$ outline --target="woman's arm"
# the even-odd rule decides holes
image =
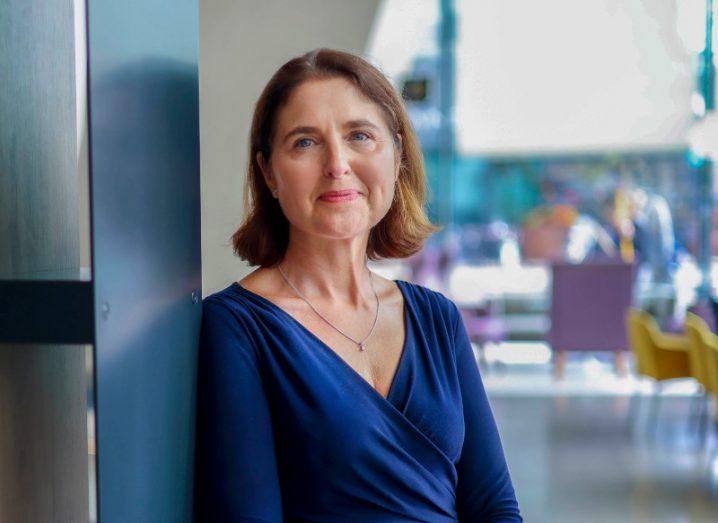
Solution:
[[[198,376],[195,520],[202,523],[223,522],[282,523],[281,501],[270,414],[261,379],[255,348],[237,315],[219,301],[205,300],[203,304],[203,314],[200,338]]]
[[[477,364],[462,319],[456,306],[452,304],[455,324],[455,345],[457,361],[457,367],[462,397],[465,425],[465,438],[462,452],[458,465],[457,509],[461,523],[498,522],[518,522],[522,521],[498,432],[482,382]]]

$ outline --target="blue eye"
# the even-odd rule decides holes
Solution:
[[[307,138],[301,138],[295,142],[295,147],[301,148],[305,148],[309,147],[312,143],[313,142],[311,139]]]
[[[365,141],[369,139],[370,137],[367,133],[359,131],[360,132],[353,133],[352,138],[358,141]]]

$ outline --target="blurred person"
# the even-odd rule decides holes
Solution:
[[[601,257],[609,259],[615,258],[618,253],[618,249],[611,236],[599,221],[586,214],[580,214],[570,227],[568,233],[565,246],[565,258],[572,263],[581,263],[593,259]]]
[[[635,199],[636,203],[633,216],[635,247],[639,263],[646,263],[650,270],[652,283],[671,283],[670,267],[675,255],[675,239],[672,214],[668,203],[664,196],[654,193],[649,193],[643,190],[638,190]]]
[[[636,256],[635,247],[635,239],[636,229],[632,218],[634,212],[633,210],[636,204],[636,192],[633,193],[621,183],[614,193],[614,200],[612,220],[612,224],[616,234],[621,260],[627,263],[633,263]]]
[[[199,359],[196,476],[197,521],[427,522],[522,522],[498,433],[468,337],[456,305],[441,293],[406,281],[384,279],[368,269],[368,259],[404,258],[416,253],[436,229],[424,215],[426,184],[421,152],[400,98],[383,75],[362,58],[345,53],[321,48],[289,61],[274,74],[256,104],[252,125],[244,221],[232,238],[236,254],[258,269],[204,300]]]

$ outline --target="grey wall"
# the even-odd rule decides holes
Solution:
[[[262,89],[275,70],[289,59],[317,47],[333,47],[357,53],[364,53],[377,9],[380,0],[304,0],[300,2],[235,0],[201,0],[200,5],[200,108],[202,191],[202,244],[203,292],[206,296],[248,273],[251,269],[234,256],[229,245],[229,238],[242,220],[242,194],[247,161],[248,135],[253,107]]]

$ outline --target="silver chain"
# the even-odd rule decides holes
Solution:
[[[377,323],[379,311],[379,301],[378,296],[374,287],[371,272],[369,270],[370,283],[376,299],[376,312],[372,326],[369,332],[361,341],[357,341],[343,332],[318,311],[309,301],[288,279],[279,265],[277,265],[278,270],[286,282],[302,300],[306,302],[313,311],[324,321],[343,336],[359,346],[360,351],[365,350],[364,344],[373,332]]]

